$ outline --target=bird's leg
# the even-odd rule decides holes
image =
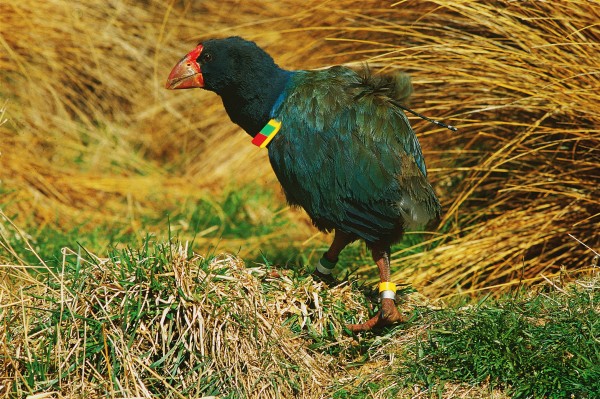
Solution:
[[[404,320],[403,316],[399,312],[395,304],[395,285],[391,284],[394,287],[389,287],[390,284],[380,284],[381,308],[378,314],[363,324],[353,324],[347,325],[348,329],[354,332],[366,331],[399,322]],[[380,278],[380,283],[390,283],[390,246],[383,246],[373,245],[371,248],[373,258],[377,265],[379,270]]]
[[[344,248],[354,240],[354,237],[350,234],[339,230],[335,230],[333,242],[328,250],[324,253],[317,266],[313,274],[315,276],[321,280],[330,283],[334,283],[335,281],[331,275],[332,271],[339,259],[339,255]]]

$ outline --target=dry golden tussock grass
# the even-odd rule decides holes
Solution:
[[[600,82],[600,69],[594,53],[600,44],[600,33],[596,24],[600,10],[597,4],[585,2],[553,3],[512,2],[502,5],[467,2],[441,3],[450,11],[443,23],[437,15],[437,24],[423,21],[419,26],[426,32],[436,28],[445,33],[437,37],[430,35],[426,43],[439,53],[419,52],[417,64],[427,66],[430,77],[436,69],[455,88],[445,93],[456,104],[453,113],[461,129],[457,135],[437,143],[428,142],[430,148],[440,144],[457,153],[450,164],[430,162],[432,179],[449,180],[449,188],[442,196],[446,201],[444,221],[451,227],[439,239],[442,245],[407,262],[412,267],[398,270],[396,278],[415,276],[435,292],[451,293],[457,287],[477,290],[487,285],[541,278],[540,274],[555,271],[561,266],[576,268],[590,267],[593,254],[568,234],[597,248],[599,241],[600,203],[598,197],[600,177],[600,114],[596,106],[600,98],[594,89]],[[428,96],[416,96],[428,103]],[[436,265],[430,269],[422,265]]]
[[[157,214],[157,204],[175,206],[191,196],[208,195],[233,179],[240,185],[252,182],[277,187],[264,153],[248,145],[248,138],[230,123],[215,95],[193,91],[172,94],[163,89],[164,79],[173,63],[201,38],[238,34],[257,41],[286,68],[318,67],[343,62],[365,62],[382,71],[402,70],[412,74],[415,88],[412,108],[461,128],[456,134],[412,118],[427,159],[431,179],[441,197],[445,213],[443,230],[431,238],[432,250],[417,254],[407,251],[396,254],[394,279],[411,281],[431,295],[441,295],[535,277],[562,267],[585,268],[590,262],[590,252],[567,234],[598,248],[599,199],[599,65],[597,53],[600,40],[598,3],[585,1],[532,2],[406,1],[325,1],[165,2],[120,0],[112,2],[90,1],[85,3],[16,1],[0,4],[0,23],[4,26],[0,38],[0,90],[8,121],[0,126],[2,203],[6,211],[31,225],[117,222],[137,230],[141,216]]]

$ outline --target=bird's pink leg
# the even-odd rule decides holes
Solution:
[[[378,314],[363,324],[351,324],[347,325],[347,328],[354,332],[367,331],[372,329],[381,327],[403,321],[405,320],[398,310],[393,299],[387,298],[381,298],[381,308]],[[381,282],[390,282],[390,248],[373,245],[372,248],[372,256],[378,267]]]

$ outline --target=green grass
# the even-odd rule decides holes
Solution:
[[[145,221],[149,224],[154,225],[164,223],[166,218],[170,219],[172,225],[185,225],[187,230],[193,234],[200,234],[211,237],[234,238],[246,239],[258,236],[270,234],[289,224],[282,212],[285,208],[280,202],[274,199],[275,195],[271,190],[256,186],[247,186],[240,188],[233,188],[226,190],[217,197],[204,196],[193,202],[189,202],[186,207],[164,212],[162,219]]]
[[[432,390],[448,381],[476,384],[485,383],[505,389],[515,398],[593,398],[600,390],[600,320],[598,316],[598,304],[600,293],[596,281],[571,285],[564,291],[543,292],[532,295],[524,292],[494,300],[482,301],[474,306],[431,313],[431,328],[408,348],[409,356],[399,374],[410,383],[425,386]]]
[[[273,201],[274,193],[268,189],[247,186],[242,188],[225,190],[219,196],[201,195],[175,208],[159,211],[157,216],[141,218],[138,231],[133,231],[126,221],[122,224],[94,225],[90,223],[75,226],[62,230],[49,226],[27,229],[28,237],[35,253],[23,244],[23,239],[18,234],[7,236],[7,240],[14,245],[17,254],[27,261],[35,264],[39,263],[38,256],[47,262],[55,264],[62,261],[61,248],[67,247],[81,246],[93,252],[104,252],[113,247],[139,246],[151,235],[163,240],[176,235],[183,239],[193,241],[198,237],[210,238],[215,244],[228,239],[246,239],[270,235],[279,231],[285,231],[285,227],[292,223],[282,210],[286,209],[279,202]],[[258,253],[254,260],[263,260]],[[231,252],[235,252],[236,248],[226,248]],[[278,257],[270,256],[271,259],[281,257],[278,250]]]
[[[351,383],[337,384],[331,388],[332,397],[337,399],[383,397],[402,397],[408,393],[418,392],[426,397],[454,397],[448,392],[466,392],[470,398],[498,397],[523,398],[595,398],[600,389],[600,324],[598,310],[600,295],[600,282],[597,277],[571,283],[562,287],[548,286],[537,287],[536,292],[524,290],[495,299],[486,298],[467,306],[449,306],[436,310],[426,307],[417,307],[413,313],[412,322],[403,328],[393,330],[378,341],[372,338],[362,341],[370,353],[384,351],[394,356],[376,371],[369,374],[359,373]],[[368,361],[381,360],[375,356]],[[408,333],[411,337],[407,339],[403,335]],[[419,326],[417,333],[411,334]]]

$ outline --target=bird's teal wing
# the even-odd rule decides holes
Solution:
[[[304,208],[318,228],[325,230],[339,228],[371,242],[384,238],[392,239],[400,235],[405,227],[415,224],[423,224],[439,214],[439,204],[426,178],[426,168],[419,143],[404,113],[389,103],[389,97],[377,87],[367,82],[353,71],[342,67],[334,67],[326,70],[297,72],[288,86],[287,95],[274,115],[282,122],[281,131],[269,145],[270,161],[290,203]]]

